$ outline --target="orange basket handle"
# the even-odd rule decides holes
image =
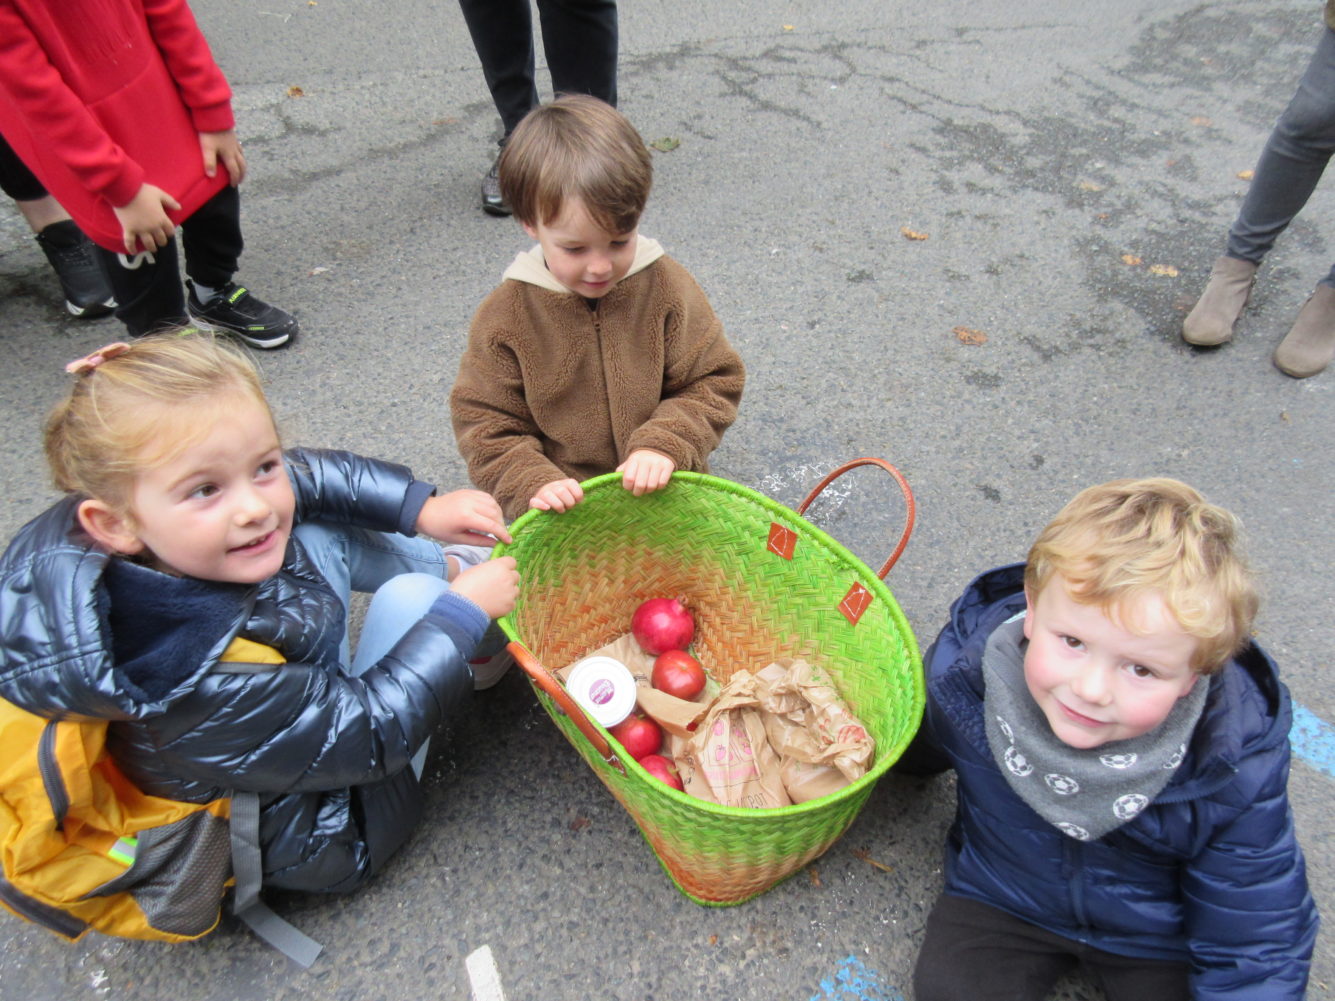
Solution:
[[[863,457],[846,462],[826,475],[813,489],[797,509],[799,515],[804,514],[813,501],[838,477],[855,468],[866,465],[875,465],[885,470],[895,479],[904,496],[906,505],[905,525],[898,542],[890,556],[877,573],[878,578],[883,579],[901,556],[907,544],[915,522],[916,502],[907,481],[896,467],[882,459],[870,457]]]
[[[538,687],[555,701],[604,760],[625,775],[624,766],[613,751],[611,746],[560,682],[521,642],[512,641],[507,644],[507,650]]]

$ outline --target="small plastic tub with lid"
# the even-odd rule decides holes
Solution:
[[[568,676],[565,686],[570,694],[589,716],[605,728],[610,728],[628,717],[636,706],[636,687],[634,679],[629,670],[623,663],[609,656],[598,655],[586,658],[575,665]]]

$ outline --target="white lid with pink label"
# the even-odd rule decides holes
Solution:
[[[595,721],[606,728],[616,725],[628,717],[636,706],[636,687],[634,679],[627,667],[615,658],[600,655],[586,658],[575,665],[568,676],[566,687],[572,697]]]

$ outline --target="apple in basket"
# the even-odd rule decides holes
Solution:
[[[673,649],[662,652],[654,662],[650,678],[653,688],[680,699],[693,700],[704,688],[706,679],[704,670],[698,661],[683,650]]]
[[[607,731],[623,746],[633,759],[640,760],[647,755],[656,754],[662,746],[662,731],[655,722],[642,715],[633,714]]]
[[[657,754],[649,754],[639,760],[639,764],[652,776],[679,791],[685,791],[675,766],[669,759]]]
[[[634,612],[631,623],[631,631],[638,643],[645,652],[656,656],[667,650],[685,650],[692,640],[694,633],[694,622],[692,616],[678,598],[654,598],[643,602]]]

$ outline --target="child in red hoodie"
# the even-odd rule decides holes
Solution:
[[[245,177],[246,163],[234,129],[230,88],[184,0],[0,0],[0,131],[23,162],[101,249],[118,303],[117,315],[135,336],[190,318],[194,324],[227,332],[258,348],[284,345],[297,332],[297,320],[232,282],[242,248],[237,187]],[[189,295],[180,286],[174,235],[181,226]]]

